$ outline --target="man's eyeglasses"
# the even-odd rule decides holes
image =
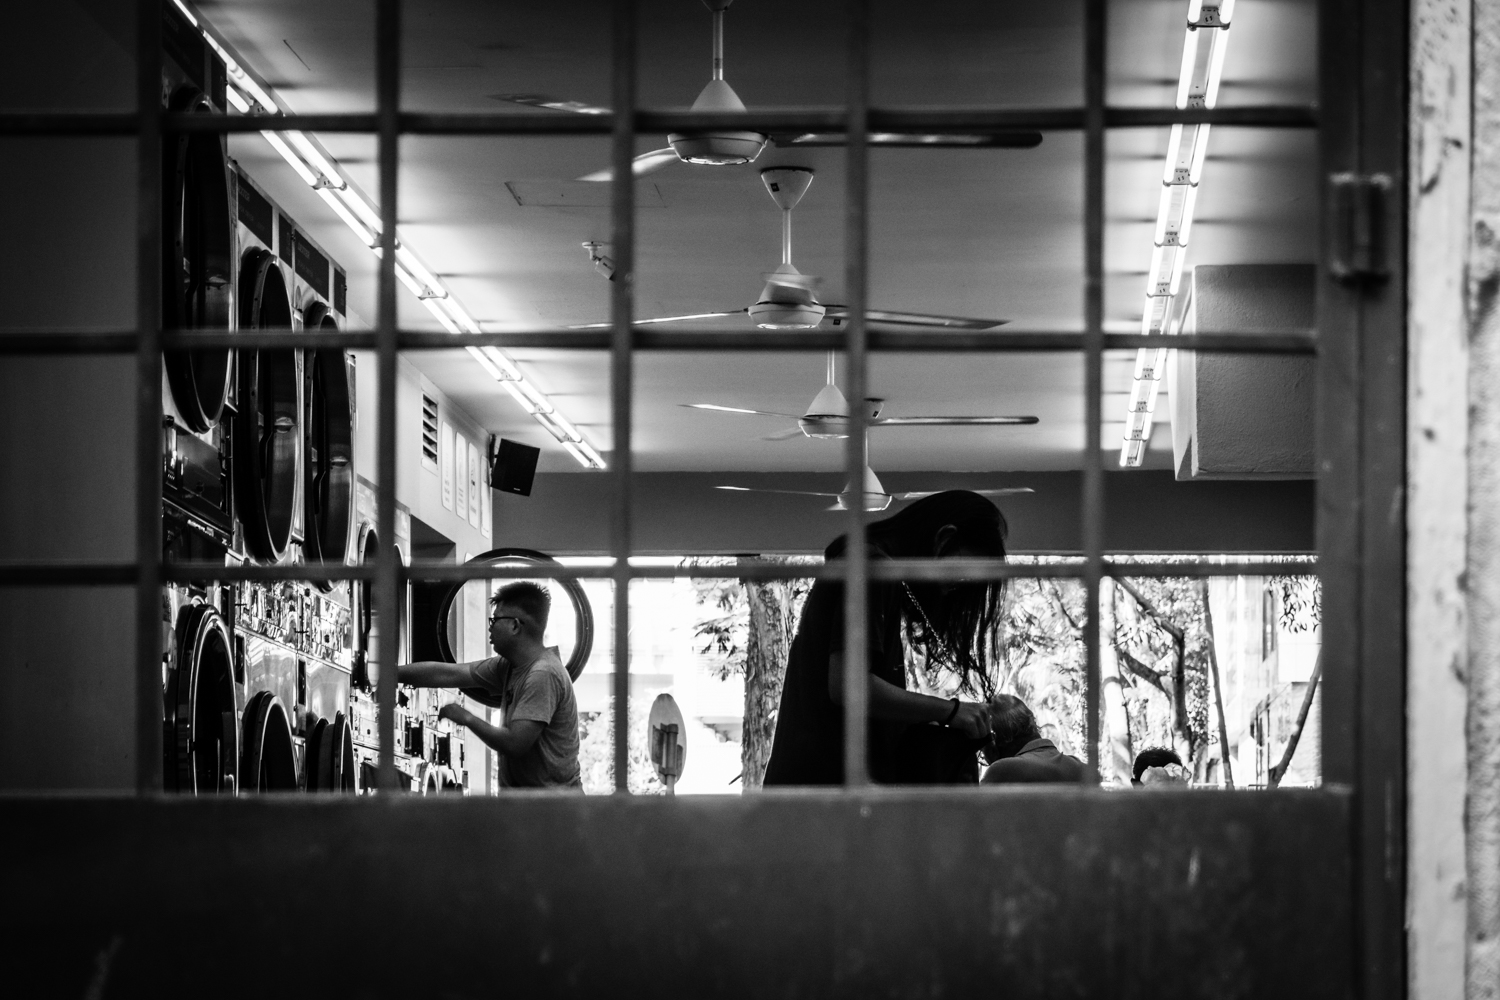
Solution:
[[[488,621],[492,625],[499,621],[508,620],[522,621],[522,619],[516,616],[497,615],[489,617]]]

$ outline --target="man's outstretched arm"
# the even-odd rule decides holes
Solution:
[[[397,683],[423,687],[451,688],[472,686],[476,683],[471,670],[478,661],[462,663],[452,663],[433,661],[419,661],[396,666]]]
[[[532,720],[515,720],[508,726],[493,726],[455,702],[444,705],[439,712],[439,717],[449,719],[468,728],[491,748],[509,757],[521,756],[534,745],[545,727],[543,723]]]

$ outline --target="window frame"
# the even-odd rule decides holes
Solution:
[[[1086,658],[1089,768],[1098,775],[1099,683],[1098,595],[1102,576],[1187,576],[1182,565],[1114,564],[1103,545],[1102,363],[1105,350],[1158,346],[1160,336],[1106,334],[1103,329],[1104,142],[1109,129],[1196,123],[1319,130],[1324,191],[1316,331],[1178,336],[1173,348],[1236,353],[1304,354],[1317,356],[1318,570],[1324,589],[1324,783],[1353,790],[1355,980],[1366,997],[1404,992],[1405,752],[1405,210],[1408,5],[1398,0],[1320,0],[1319,105],[1178,111],[1106,105],[1107,0],[1083,0],[1083,105],[1069,108],[908,111],[870,107],[868,3],[849,3],[848,96],[842,108],[726,115],[639,109],[636,99],[636,26],[633,0],[614,4],[612,115],[546,117],[527,113],[417,114],[400,111],[401,0],[376,0],[376,102],[374,114],[278,115],[280,128],[376,134],[383,244],[375,331],[236,332],[237,347],[373,347],[377,358],[378,526],[381,537],[394,537],[396,355],[401,351],[493,346],[610,351],[614,448],[613,566],[558,570],[554,575],[607,577],[625,594],[631,580],[668,572],[630,565],[633,363],[636,351],[844,351],[850,398],[863,398],[871,351],[1070,351],[1081,355],[1086,393],[1082,501],[1083,567],[1045,575],[1082,576],[1087,592]],[[398,330],[394,271],[399,145],[402,135],[610,135],[615,176],[629,176],[636,134],[726,124],[847,134],[845,232],[849,321],[843,332],[733,333],[633,328],[634,187],[613,185],[611,331],[448,335]],[[1084,325],[1072,333],[885,333],[865,328],[868,236],[868,133],[872,130],[1012,130],[1081,131],[1084,138]],[[160,329],[161,139],[172,132],[258,132],[265,118],[167,114],[159,108],[162,0],[137,0],[137,112],[0,114],[0,135],[134,135],[138,167],[137,313],[134,331],[0,333],[0,354],[135,354],[137,372],[135,561],[105,564],[11,563],[0,567],[0,586],[132,584],[136,593],[137,791],[151,797],[161,790],[160,587],[179,580],[372,580],[376,607],[395,608],[402,579],[457,580],[505,576],[493,568],[401,563],[394,547],[384,545],[374,566],[272,567],[163,563],[161,549],[161,367],[163,350],[220,345],[222,335]],[[852,665],[865,662],[865,581],[1037,576],[1039,567],[933,560],[871,563],[856,545],[845,562],[815,568],[745,567],[736,574],[755,577],[813,576],[846,582],[846,654]],[[846,784],[828,795],[871,792],[864,760],[867,694],[861,669],[846,674]],[[380,786],[394,789],[394,644],[383,644],[379,690]],[[614,712],[628,715],[629,600],[614,601]],[[1373,266],[1339,278],[1339,253],[1352,217],[1371,234]],[[855,408],[845,453],[846,470],[856,482],[865,463],[864,413]],[[1373,196],[1344,216],[1337,177],[1377,180]],[[628,727],[615,727],[615,782],[625,791]],[[1263,573],[1276,565],[1248,559],[1211,566],[1213,573]],[[855,504],[842,525],[854,537],[863,531],[868,516]]]

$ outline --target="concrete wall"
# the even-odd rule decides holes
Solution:
[[[1314,358],[1215,354],[1178,351],[1169,356],[1168,383],[1175,470],[1182,479],[1254,479],[1311,478],[1313,472]],[[1314,265],[1308,264],[1198,266],[1193,272],[1191,297],[1183,333],[1230,333],[1310,329],[1314,324]]]
[[[1500,283],[1500,12],[1494,4],[1417,0],[1412,9],[1409,331],[1408,578],[1408,916],[1411,996],[1420,1000],[1466,996],[1475,1000],[1500,996],[1500,389],[1500,321],[1495,302]]]
[[[102,561],[134,559],[134,357],[75,358],[6,357],[0,360],[0,558]],[[131,789],[134,784],[134,594],[125,588],[10,588],[0,591],[0,788]],[[9,249],[0,272],[0,329],[129,329],[135,323],[135,149],[131,139],[0,138],[0,227]],[[130,110],[134,99],[131,5],[57,3],[8,6],[0,39],[0,94],[6,110]],[[59,744],[74,748],[67,754],[42,752]]]
[[[635,547],[641,553],[820,552],[843,529],[827,498],[721,491],[713,487],[726,484],[769,489],[839,491],[844,477],[832,474],[644,473],[635,476],[634,517]],[[1309,552],[1313,550],[1313,483],[1307,482],[1178,483],[1168,471],[1106,474],[1106,547],[1126,552]],[[538,474],[531,497],[495,493],[495,544],[529,547],[552,553],[605,553],[610,547],[611,478],[596,473]],[[1009,549],[1019,552],[1077,552],[1081,547],[1081,478],[1078,472],[1033,472],[1008,474],[892,472],[882,478],[890,491],[1026,486],[1035,493],[996,498],[1010,525]]]

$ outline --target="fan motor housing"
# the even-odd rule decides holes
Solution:
[[[826,308],[821,304],[814,302],[779,302],[762,300],[750,306],[748,312],[757,327],[764,329],[809,329],[817,327],[824,318]]]
[[[681,160],[689,163],[711,165],[736,165],[755,161],[767,142],[767,135],[750,131],[722,131],[718,132],[689,134],[675,133],[668,136],[669,144]]]

